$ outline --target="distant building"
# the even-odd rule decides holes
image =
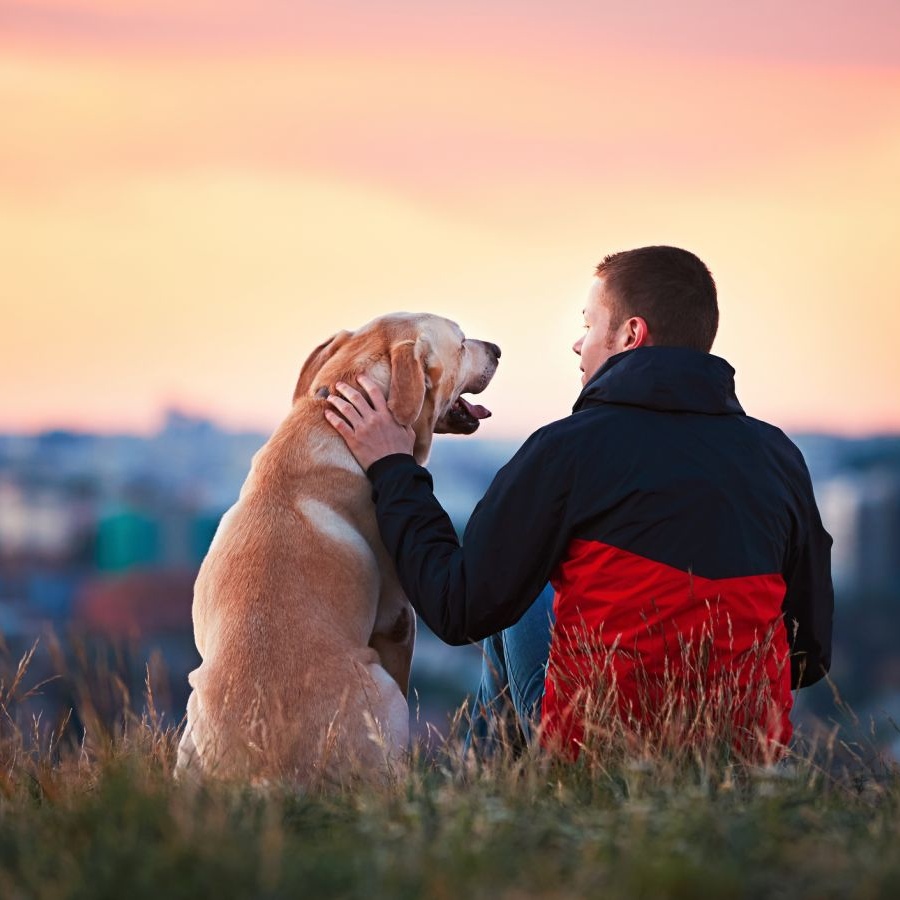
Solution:
[[[900,473],[883,468],[860,471],[849,470],[816,486],[824,525],[834,539],[832,554],[833,577],[838,596],[889,591],[900,592]]]
[[[74,625],[86,631],[114,638],[141,637],[171,633],[189,633],[191,629],[191,608],[196,571],[190,570],[159,571],[135,569],[124,574],[96,578],[85,584],[76,601],[72,619]]]
[[[65,495],[54,490],[52,486],[38,487],[24,487],[4,478],[0,483],[0,558],[11,558],[25,556],[49,560],[63,559],[72,548],[78,536],[78,520],[77,511]]]

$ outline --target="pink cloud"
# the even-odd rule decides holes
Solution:
[[[578,46],[591,49],[598,59],[625,50],[694,57],[735,57],[898,67],[900,63],[900,5],[892,0],[873,0],[852,4],[835,0],[799,0],[790,4],[775,0],[739,5],[712,0],[655,0],[641,4],[599,3],[580,0],[526,6],[512,0],[459,0],[452,4],[424,3],[420,0],[386,0],[376,4],[363,0],[336,0],[328,4],[283,0],[233,0],[227,4],[201,0],[179,3],[172,0],[131,0],[127,5],[111,0],[14,0],[5,7],[5,30],[24,39],[139,46],[177,45],[209,49],[274,44],[309,47],[457,48],[490,48],[501,52],[515,49],[540,54]]]

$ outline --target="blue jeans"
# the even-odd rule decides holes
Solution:
[[[489,756],[499,747],[505,745],[517,753],[530,744],[534,736],[534,726],[539,720],[554,617],[552,607],[554,592],[549,583],[520,620],[514,625],[482,642],[483,658],[481,678],[465,748],[474,747],[478,755]]]

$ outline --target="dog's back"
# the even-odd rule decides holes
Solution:
[[[189,701],[187,729],[178,767],[190,764],[224,777],[285,777],[303,781],[348,775],[356,766],[376,770],[397,764],[408,739],[407,706],[398,685],[381,667],[378,654],[368,646],[375,624],[385,568],[393,574],[378,538],[366,480],[311,403],[298,405],[256,457],[238,502],[223,517],[195,584],[193,611],[195,638],[204,663],[189,676],[193,692]],[[328,457],[321,450],[329,442],[333,444]]]

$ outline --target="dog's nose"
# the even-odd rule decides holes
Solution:
[[[501,350],[499,346],[489,342],[485,342],[488,349],[498,360],[501,356]]]

